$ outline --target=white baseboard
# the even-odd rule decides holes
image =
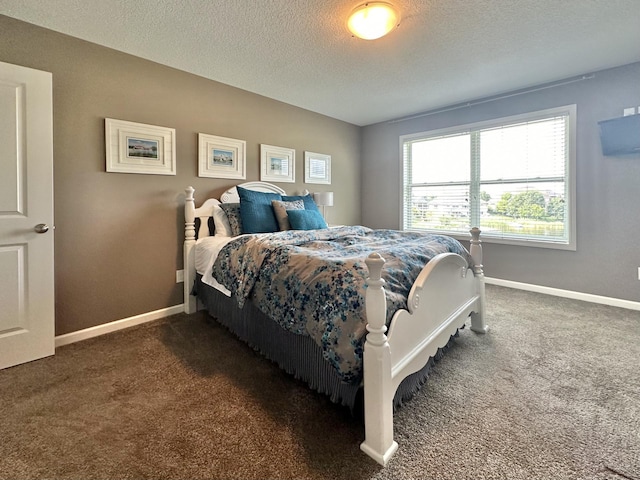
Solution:
[[[146,313],[77,331],[55,337],[55,348],[59,347],[137,325],[184,312],[184,304],[174,306]],[[486,277],[485,283],[506,287],[584,301],[640,311],[640,302],[638,302],[572,291],[537,285]]]
[[[485,282],[489,284],[540,293],[561,297],[579,300],[640,311],[640,302],[631,301],[627,300],[572,291],[543,286],[512,281],[486,277]]]
[[[185,307],[182,303],[174,306],[130,317],[62,335],[55,336],[55,348],[69,344],[95,337],[137,325],[152,321],[183,312]]]

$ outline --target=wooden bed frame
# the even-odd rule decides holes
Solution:
[[[410,291],[407,310],[400,310],[395,313],[388,329],[386,325],[386,298],[381,274],[385,261],[380,255],[373,253],[366,259],[369,275],[366,293],[367,334],[364,347],[363,370],[365,439],[361,446],[362,450],[381,465],[385,466],[399,446],[393,437],[393,397],[402,380],[422,368],[440,347],[444,347],[452,335],[471,318],[471,330],[478,333],[486,333],[488,329],[485,323],[485,288],[482,261],[482,249],[479,229],[474,227],[471,231],[470,252],[475,265],[469,266],[464,258],[454,253],[445,253],[435,256],[421,271]],[[197,308],[197,300],[190,292],[196,277],[195,265],[196,218],[201,218],[201,225],[205,226],[218,200],[209,199],[199,208],[195,208],[194,189],[187,186],[185,203],[184,282],[185,313],[194,313]],[[239,186],[258,191],[286,194],[281,188],[264,182],[247,182]],[[222,203],[239,202],[236,188],[232,187],[221,195]],[[198,238],[209,235],[207,227],[200,229]]]

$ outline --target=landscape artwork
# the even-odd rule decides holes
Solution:
[[[234,168],[234,152],[230,150],[226,150],[215,148],[211,149],[211,156],[212,166],[223,167],[227,167]]]
[[[270,159],[270,173],[273,175],[281,175],[285,176],[289,175],[288,168],[288,159],[284,158],[272,157]]]
[[[307,151],[305,154],[305,183],[326,184],[331,184],[331,156],[326,154],[316,153]]]
[[[260,144],[261,163],[260,178],[263,181],[284,182],[295,183],[295,150],[290,148],[281,147],[264,144]]]
[[[157,141],[148,140],[132,137],[127,137],[127,153],[128,157],[138,157],[156,159],[158,158],[158,152],[159,142]]]
[[[246,141],[200,133],[198,135],[198,173],[199,177],[238,179],[246,179]]]

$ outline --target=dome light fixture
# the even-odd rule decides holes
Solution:
[[[374,1],[361,4],[355,8],[349,17],[347,24],[348,29],[357,37],[367,40],[371,40],[379,38],[387,34],[400,24],[400,15],[397,9],[389,3]]]

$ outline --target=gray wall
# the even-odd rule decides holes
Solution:
[[[360,222],[360,161],[361,129],[356,126],[193,75],[0,15],[0,61],[53,72],[54,142],[56,329],[58,335],[183,303],[182,284],[175,284],[175,271],[182,268],[182,244],[184,236],[184,188],[192,184],[196,190],[196,204],[219,194],[240,181],[197,178],[197,136],[198,132],[246,140],[247,144],[247,181],[259,180],[259,145],[263,143],[291,148],[296,150],[296,184],[279,184],[290,194],[308,188],[313,191],[334,191],[334,207],[327,210],[333,223],[356,224]],[[177,176],[105,173],[104,117],[176,128]],[[332,155],[332,185],[304,185],[303,159],[305,150]]]
[[[259,179],[259,143],[296,148],[297,184],[281,184],[290,194],[303,189],[303,151],[308,150],[332,155],[333,184],[309,189],[334,191],[335,205],[329,212],[332,222],[390,228],[399,227],[399,135],[406,134],[573,103],[578,104],[578,252],[485,244],[485,263],[487,276],[639,301],[640,281],[636,280],[640,257],[635,243],[639,222],[635,198],[640,182],[640,158],[602,158],[596,121],[619,116],[624,106],[640,105],[640,63],[599,73],[593,80],[402,123],[373,125],[361,128],[250,93],[0,15],[0,61],[53,72],[54,124],[56,331],[58,335],[182,303],[182,284],[175,284],[175,270],[182,268],[184,186],[194,185],[198,202],[219,194],[236,181],[197,178],[197,132],[247,140],[247,181]],[[177,176],[165,176],[105,173],[104,121],[106,117],[177,128]]]
[[[638,230],[640,226],[640,155],[621,157],[602,157],[597,121],[622,116],[623,107],[640,106],[640,62],[600,72],[592,79],[465,108],[396,123],[380,123],[363,128],[362,161],[362,224],[379,228],[398,228],[400,224],[400,167],[399,136],[571,104],[577,104],[577,252],[485,243],[485,274],[490,277],[636,301],[640,301]]]

